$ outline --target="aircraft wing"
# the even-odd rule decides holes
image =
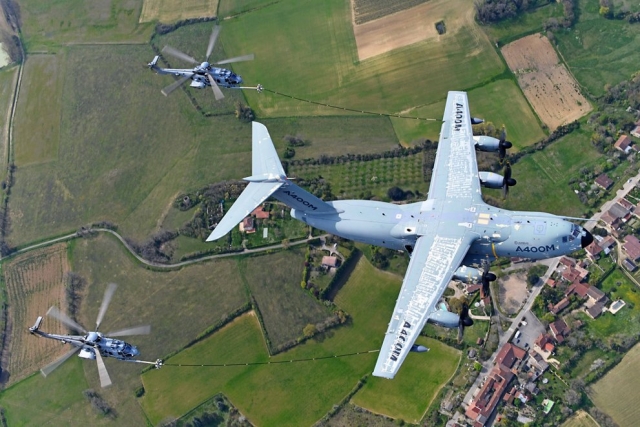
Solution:
[[[373,375],[390,379],[394,377],[418,336],[424,327],[429,317],[436,309],[436,305],[468,250],[475,237],[470,231],[463,232],[458,236],[448,236],[444,234],[439,234],[437,229],[433,232],[419,237],[412,253],[410,262],[384,340],[374,371]]]
[[[456,203],[467,201],[482,202],[481,192],[471,120],[466,92],[457,92],[453,91],[448,93],[439,142],[429,190],[428,199],[446,200]]]

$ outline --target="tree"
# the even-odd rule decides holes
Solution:
[[[317,329],[315,325],[313,324],[307,324],[303,329],[303,333],[304,337],[309,338],[313,336],[317,333]]]
[[[388,189],[387,194],[390,199],[394,201],[400,201],[405,200],[406,196],[407,196],[405,191],[400,188],[396,186],[395,186]]]

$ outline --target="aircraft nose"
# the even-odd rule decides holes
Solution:
[[[590,232],[585,229],[583,229],[583,233],[584,233],[581,238],[581,244],[582,248],[584,248],[591,244],[594,240],[593,236]]]

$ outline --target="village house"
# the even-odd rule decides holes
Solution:
[[[549,325],[551,333],[554,338],[558,343],[562,343],[571,331],[566,323],[563,319],[559,319]]]
[[[619,150],[628,154],[631,151],[632,147],[632,140],[626,135],[621,135],[614,145],[614,149],[615,148]]]
[[[553,340],[551,336],[547,334],[541,333],[538,337],[534,342],[533,350],[542,356],[546,360],[551,354],[554,351],[555,347]]]
[[[631,261],[636,262],[640,259],[640,242],[636,236],[632,235],[627,235],[624,239],[625,243],[622,246],[628,257]]]
[[[602,189],[607,190],[614,184],[613,180],[610,179],[607,175],[603,173],[595,179],[595,184],[602,188]]]
[[[510,382],[515,377],[514,373],[526,356],[526,351],[510,343],[506,343],[499,351],[495,361],[495,365],[477,394],[467,408],[465,415],[474,422],[473,427],[479,427],[484,426],[507,390]]]
[[[635,127],[630,131],[631,135],[637,138],[640,138],[640,120],[639,120],[634,123],[635,125]]]

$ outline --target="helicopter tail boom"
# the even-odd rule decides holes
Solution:
[[[29,328],[29,332],[32,334],[37,334],[35,333],[39,332],[39,329],[43,320],[43,316],[39,316],[36,320],[33,326]]]

